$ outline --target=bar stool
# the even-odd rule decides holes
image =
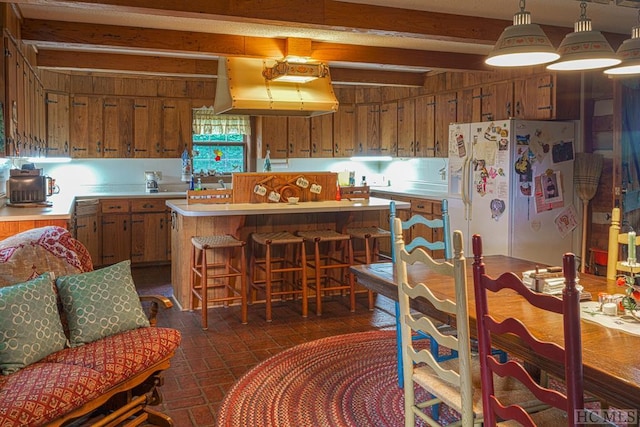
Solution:
[[[303,239],[288,232],[252,233],[251,238],[252,244],[250,273],[251,272],[249,303],[253,303],[258,290],[264,291],[266,306],[266,321],[270,322],[272,318],[272,297],[277,296],[285,297],[290,296],[295,297],[300,294],[302,301],[302,316],[307,318],[308,310],[307,281],[306,268],[303,261],[306,257]],[[258,279],[258,271],[264,272],[264,279]],[[264,251],[264,259],[258,256]],[[301,277],[296,281],[296,273]],[[281,247],[274,253],[276,246]],[[288,272],[292,275],[287,279]]]
[[[296,234],[303,238],[306,243],[312,243],[314,247],[314,255],[306,260],[306,266],[314,270],[314,278],[309,280],[315,288],[316,306],[316,315],[322,315],[322,292],[337,291],[349,291],[350,303],[350,311],[355,312],[355,277],[348,269],[353,263],[353,250],[351,242],[351,237],[347,234],[342,234],[332,230],[320,230],[316,231],[300,231]],[[336,277],[330,274],[330,270],[338,270],[342,272]],[[336,244],[340,244],[340,249],[336,248]],[[340,252],[340,259],[336,254]],[[324,254],[321,249],[325,249]]]
[[[202,330],[208,330],[207,310],[209,302],[216,303],[222,302],[225,307],[231,302],[240,301],[242,323],[247,324],[247,311],[246,258],[245,250],[246,242],[237,239],[230,235],[215,235],[211,236],[196,236],[191,239],[192,244],[190,286],[192,295],[191,304],[191,310],[197,309],[197,300],[201,301],[202,317]],[[239,249],[240,259],[237,267],[232,264],[234,251]],[[226,295],[220,293],[216,294],[216,289],[226,289]],[[236,286],[237,277],[240,281],[240,290]],[[214,290],[213,297],[209,297],[209,290]]]
[[[364,248],[358,251],[354,250],[353,261],[354,265],[363,264],[368,264],[380,262],[390,262],[392,258],[379,252],[379,240],[384,239],[391,241],[390,237],[391,235],[390,231],[374,226],[369,227],[359,227],[347,228],[346,232],[351,236],[354,247],[356,242],[362,242],[358,247]],[[368,294],[368,300],[369,310],[373,310],[375,304],[373,291],[369,290],[365,290]]]

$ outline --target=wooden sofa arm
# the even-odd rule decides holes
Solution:
[[[148,318],[151,326],[156,326],[157,320],[158,306],[162,304],[162,307],[166,309],[171,308],[173,304],[170,299],[161,295],[139,295],[140,301],[143,302],[151,302]]]

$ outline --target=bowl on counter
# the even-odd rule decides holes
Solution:
[[[288,197],[287,200],[289,204],[297,204],[299,200],[299,197]]]

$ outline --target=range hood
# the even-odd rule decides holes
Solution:
[[[265,116],[271,115],[308,117],[337,112],[338,104],[331,83],[330,76],[319,78],[306,83],[296,83],[268,80],[262,75],[264,68],[271,65],[272,60],[264,59],[233,57],[219,57],[217,84],[213,111],[217,114],[235,114]]]

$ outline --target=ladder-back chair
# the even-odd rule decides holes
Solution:
[[[576,287],[576,266],[574,254],[565,254],[563,258],[563,269],[565,280],[565,287],[561,298],[547,294],[537,293],[528,288],[515,273],[507,272],[494,279],[485,274],[482,252],[482,238],[478,235],[473,235],[473,251],[474,255],[473,272],[482,384],[482,395],[485,424],[489,426],[495,426],[498,419],[516,421],[524,426],[549,425],[561,425],[576,426],[578,422],[576,410],[584,410],[582,351],[579,302],[580,292]],[[505,318],[500,314],[500,322],[493,316],[490,307],[496,310],[495,306],[488,303],[489,295],[504,289],[509,289],[521,295],[523,299],[537,309],[559,314],[561,318],[564,336],[563,346],[544,340],[533,335],[516,315]],[[528,372],[522,361],[515,359],[504,362],[497,360],[491,352],[492,337],[506,334],[517,336],[527,344],[531,352],[541,358],[549,359],[565,366],[565,379],[566,391],[562,391],[539,384]],[[522,406],[505,401],[498,394],[494,386],[497,379],[512,378],[524,385],[544,404],[549,405],[548,409],[531,414]]]

